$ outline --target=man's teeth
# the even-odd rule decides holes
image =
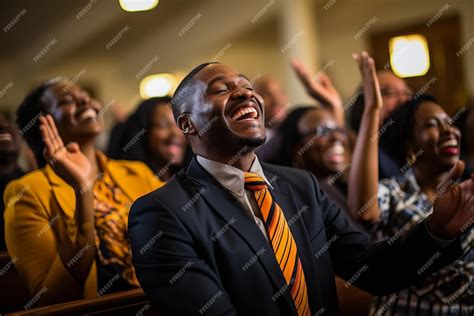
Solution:
[[[456,139],[452,139],[445,141],[442,143],[441,143],[439,147],[443,148],[448,147],[458,147],[458,141]]]
[[[93,118],[97,118],[97,112],[93,109],[88,109],[86,110],[80,114],[79,119],[86,119]]]
[[[327,154],[332,155],[336,154],[340,155],[344,154],[345,151],[343,146],[341,145],[335,145],[327,150]]]
[[[13,138],[12,134],[8,133],[0,133],[0,141],[12,141],[13,139]]]
[[[255,119],[258,115],[258,113],[255,108],[251,107],[245,107],[241,108],[233,115],[231,119],[233,120],[237,120],[241,118],[243,116],[249,113],[252,113],[251,118]]]

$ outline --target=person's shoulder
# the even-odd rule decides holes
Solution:
[[[168,208],[172,210],[177,205],[186,199],[189,194],[186,191],[183,185],[182,180],[184,171],[181,171],[176,174],[162,186],[138,198],[134,203],[135,208],[145,208],[150,205],[156,206],[160,206]]]
[[[379,180],[379,183],[385,186],[399,186],[401,180],[396,177],[391,177],[389,178],[383,178]]]
[[[379,190],[383,190],[388,192],[391,195],[395,195],[399,193],[399,192],[404,190],[402,189],[407,185],[408,181],[408,179],[404,176],[393,176],[395,177],[385,178],[380,180],[379,183]]]
[[[382,179],[379,182],[377,195],[378,195],[379,204],[379,208],[382,212],[390,210],[392,206],[406,199],[407,193],[407,184],[409,183],[405,177],[401,176],[394,177]]]
[[[5,209],[4,211],[5,217],[12,216],[15,214],[19,214],[22,210],[27,210],[27,208],[17,206],[20,201],[27,203],[23,205],[30,205],[34,204],[37,205],[47,203],[52,193],[51,184],[46,175],[44,168],[32,171],[20,177],[9,182],[3,193],[3,200],[5,205]],[[39,206],[34,210],[39,212]]]
[[[314,195],[314,192],[318,190],[319,186],[318,182],[314,176],[307,170],[288,167],[270,164],[263,163],[262,168],[266,177],[268,182],[271,184],[275,183],[279,186],[285,186],[290,187],[293,191],[295,193],[302,196],[306,196],[307,194]]]
[[[151,196],[157,199],[168,201],[174,201],[187,191],[184,188],[183,180],[185,181],[186,176],[184,170],[181,170],[170,178],[163,186],[157,189],[150,193]]]
[[[32,188],[37,191],[49,191],[50,184],[43,168],[35,170],[29,172],[20,177],[9,182],[5,190],[7,192],[20,188]]]
[[[311,174],[306,170],[283,166],[265,163],[261,163],[262,168],[264,173],[268,173],[279,178],[279,179],[283,179],[291,183],[294,182],[311,181]],[[271,179],[267,179],[270,181],[271,183]]]
[[[121,160],[123,159],[118,160],[109,158],[108,161],[108,168],[115,169],[126,169],[131,172],[139,174],[144,173],[142,172],[152,173],[151,169],[144,163],[140,161],[132,160]]]

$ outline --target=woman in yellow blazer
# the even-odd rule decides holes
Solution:
[[[88,297],[100,296],[111,292],[139,286],[132,265],[127,229],[129,207],[136,198],[161,186],[163,183],[144,163],[109,159],[94,147],[95,138],[103,129],[103,110],[100,103],[77,85],[63,79],[54,79],[43,84],[28,95],[17,110],[17,122],[22,134],[32,149],[41,168],[11,182],[5,191],[5,223],[7,248],[20,275],[24,279],[33,298],[27,307],[43,305]],[[132,150],[137,138],[144,136],[137,135],[130,140],[127,150]]]

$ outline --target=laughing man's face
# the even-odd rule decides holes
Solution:
[[[213,64],[206,67],[196,74],[194,78],[198,83],[197,91],[201,100],[191,110],[191,117],[198,130],[201,140],[209,146],[225,146],[222,148],[238,150],[238,147],[230,148],[235,146],[255,148],[265,142],[264,109],[262,97],[255,92],[249,79],[229,66],[221,64]]]

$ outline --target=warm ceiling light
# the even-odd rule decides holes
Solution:
[[[393,72],[398,76],[403,78],[408,77],[412,77],[425,75],[428,71],[430,66],[430,61],[427,40],[423,35],[408,35],[406,36],[401,36],[390,39],[389,43],[390,57],[390,61]]]
[[[121,6],[123,10],[130,12],[143,11],[150,10],[156,7],[159,2],[159,0],[119,0],[120,6]]]
[[[143,99],[146,99],[152,97],[160,97],[164,96],[171,95],[176,86],[177,81],[175,76],[171,74],[165,73],[160,74],[151,75],[144,78],[140,83],[140,94]]]

